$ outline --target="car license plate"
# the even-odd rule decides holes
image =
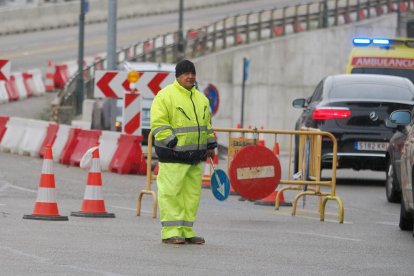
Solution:
[[[355,145],[355,149],[359,151],[386,151],[389,143],[385,142],[356,142]]]

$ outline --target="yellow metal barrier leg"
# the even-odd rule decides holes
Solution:
[[[337,196],[326,196],[323,201],[322,207],[320,215],[320,221],[324,221],[325,213],[325,207],[328,200],[333,200],[337,201],[338,205],[339,219],[339,223],[343,224],[344,216],[344,212],[343,203],[341,198]]]
[[[157,217],[157,196],[155,191],[143,190],[142,190],[139,195],[138,197],[137,206],[137,210],[136,215],[140,217],[141,209],[142,198],[144,194],[151,194],[153,197],[153,204],[152,217],[155,218]]]
[[[275,210],[279,210],[280,202],[280,198],[284,191],[289,190],[301,190],[301,187],[299,186],[287,186],[282,188],[277,192],[277,194],[275,200]]]
[[[294,216],[295,216],[296,212],[297,204],[297,202],[300,198],[301,197],[305,195],[315,195],[315,191],[304,191],[306,192],[299,193],[297,194],[292,202],[292,211],[291,215]]]

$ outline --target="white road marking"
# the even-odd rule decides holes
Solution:
[[[394,226],[398,226],[399,224],[395,222],[374,222],[377,224],[385,225]]]
[[[112,208],[116,208],[118,209],[132,211],[136,212],[136,209],[124,207],[118,206],[108,206]],[[151,213],[153,212],[142,210],[141,208],[141,213]]]
[[[357,242],[361,242],[363,240],[359,239],[349,238],[338,236],[327,235],[314,233],[300,232],[290,232],[288,233],[295,234],[306,235],[311,236],[315,236],[325,238],[341,240],[353,241]]]
[[[65,264],[58,264],[54,263],[48,258],[42,257],[32,254],[28,253],[9,247],[4,246],[0,246],[0,250],[8,251],[12,253],[13,254],[29,258],[38,263],[55,265],[57,266],[61,266],[71,268],[75,270],[87,272],[91,272],[106,275],[122,275],[116,273],[105,271],[92,269],[84,268],[78,266]]]
[[[5,190],[8,188],[13,188],[19,190],[27,192],[36,193],[37,193],[37,190],[34,190],[25,188],[15,185],[12,184],[5,181],[0,181],[0,185],[1,183],[5,184],[1,187],[0,188],[0,192],[1,192]]]

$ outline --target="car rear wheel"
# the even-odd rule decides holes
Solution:
[[[398,180],[396,176],[394,168],[392,164],[391,160],[389,160],[387,165],[386,176],[385,187],[387,200],[392,203],[397,203],[401,202],[401,193],[397,191],[396,187],[397,187],[398,183],[397,182]]]
[[[412,230],[413,230],[413,215],[407,211],[405,207],[403,202],[401,202],[400,217],[399,225],[400,229],[405,231]]]

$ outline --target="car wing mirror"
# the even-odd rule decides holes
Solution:
[[[292,105],[294,108],[304,108],[306,105],[306,100],[303,98],[300,98],[293,100]]]
[[[390,124],[401,125],[408,125],[411,121],[411,112],[407,110],[398,110],[392,112],[389,117],[389,122]],[[386,119],[386,123],[387,125],[387,121]]]

